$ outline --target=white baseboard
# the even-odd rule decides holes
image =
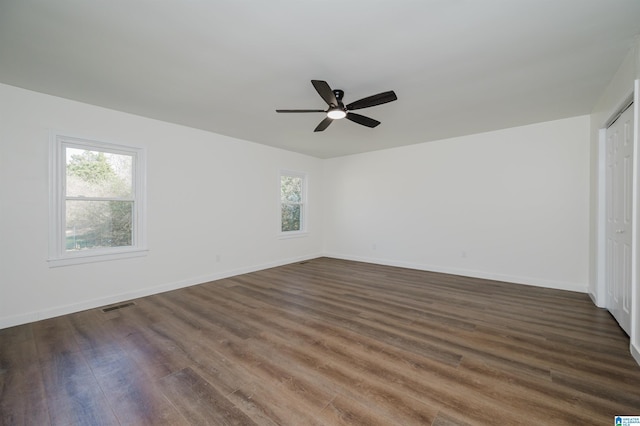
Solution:
[[[606,309],[606,305],[603,303],[599,303],[599,301],[596,294],[589,290],[588,293],[589,296],[592,302],[595,306],[599,308]]]
[[[543,287],[587,293],[589,289],[587,285],[582,286],[572,283],[545,280],[529,277],[524,277],[455,268],[451,268],[374,258],[347,255],[335,253],[324,253],[291,258],[199,276],[124,293],[114,295],[46,309],[8,317],[0,317],[0,329],[90,309],[186,287],[257,271],[299,262],[324,256],[339,259],[348,260],[443,273]]]
[[[472,270],[457,268],[452,268],[426,264],[422,264],[384,259],[355,256],[333,253],[325,253],[324,256],[333,258],[371,263],[389,266],[401,267],[411,269],[442,273],[483,279],[513,283],[548,288],[584,293],[588,293],[588,283],[583,284],[541,279],[533,277],[526,277]]]
[[[161,284],[161,285],[124,293],[114,295],[102,298],[87,300],[76,303],[49,308],[24,314],[5,317],[0,317],[0,329],[42,320],[81,311],[152,295],[217,280],[248,273],[317,258],[323,256],[320,254],[316,254],[286,259],[224,271],[216,273],[194,277],[179,281]]]
[[[640,348],[636,348],[632,343],[630,346],[630,351],[632,356],[635,360],[640,367]]]

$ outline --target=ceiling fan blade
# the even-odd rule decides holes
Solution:
[[[397,97],[394,91],[388,91],[381,93],[377,94],[367,97],[361,99],[353,102],[346,106],[346,110],[355,110],[374,106],[390,102],[397,100]]]
[[[314,132],[319,132],[325,130],[332,122],[334,120],[328,117],[327,117],[322,121],[320,122],[318,126],[314,129]]]
[[[326,81],[318,80],[311,80],[311,82],[318,93],[325,101],[328,105],[338,106],[339,104],[337,99],[334,93]]]
[[[348,112],[346,116],[346,118],[352,121],[357,123],[368,127],[373,128],[381,124],[381,122],[365,116],[359,114]]]
[[[277,109],[276,112],[279,113],[303,113],[322,112],[326,112],[325,110],[321,110],[303,109],[297,109],[293,110],[287,109]]]

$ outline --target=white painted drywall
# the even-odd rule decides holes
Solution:
[[[240,140],[53,97],[0,84],[0,327],[21,323],[324,254],[342,257],[586,292],[588,248],[588,164],[589,116],[580,117],[328,160],[321,160]],[[49,130],[105,141],[146,147],[148,160],[148,257],[57,268],[47,266],[48,137]],[[305,238],[278,239],[277,175],[280,169],[304,171],[309,174],[310,234]]]
[[[586,292],[588,276],[589,160],[589,116],[578,117],[363,154],[325,160],[325,252],[330,256],[528,284]]]
[[[211,280],[217,278],[318,256],[322,253],[322,167],[319,159],[224,136],[79,103],[0,84],[0,328]],[[51,130],[70,135],[146,148],[148,164],[148,257],[52,268],[47,264],[48,208],[48,164],[49,134]],[[309,173],[309,234],[302,238],[279,239],[279,169],[294,170]]]

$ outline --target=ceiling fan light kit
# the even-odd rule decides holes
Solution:
[[[344,91],[337,89],[333,91],[326,81],[318,80],[311,80],[312,84],[318,93],[329,106],[328,110],[319,110],[303,109],[289,110],[277,109],[276,112],[281,113],[302,113],[321,112],[326,113],[327,117],[321,121],[314,131],[315,132],[323,131],[330,125],[333,120],[345,118],[358,124],[372,128],[378,126],[380,122],[371,118],[358,114],[350,112],[350,111],[379,105],[397,100],[396,94],[392,91],[382,92],[353,102],[345,106],[342,101],[344,95]]]
[[[327,112],[327,116],[332,119],[340,119],[345,118],[347,114],[344,110],[337,108],[333,109],[331,109]]]

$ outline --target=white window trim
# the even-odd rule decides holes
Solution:
[[[278,237],[281,239],[296,238],[308,236],[309,211],[308,198],[307,194],[308,192],[308,177],[307,173],[288,170],[281,170],[278,176],[278,229],[279,233]],[[301,229],[297,231],[282,231],[282,217],[281,182],[283,176],[288,176],[299,177],[303,179],[302,193],[301,225]]]
[[[86,138],[71,136],[55,132],[50,133],[49,176],[49,254],[48,261],[49,267],[55,267],[128,258],[144,256],[148,253],[146,237],[146,151],[142,148],[97,141]],[[128,247],[118,247],[90,250],[78,252],[67,252],[64,245],[65,219],[65,192],[63,187],[65,180],[63,162],[67,160],[64,156],[64,147],[73,147],[83,149],[90,149],[135,156],[133,164],[134,172],[133,188],[135,201],[135,207],[133,217],[133,245]]]

